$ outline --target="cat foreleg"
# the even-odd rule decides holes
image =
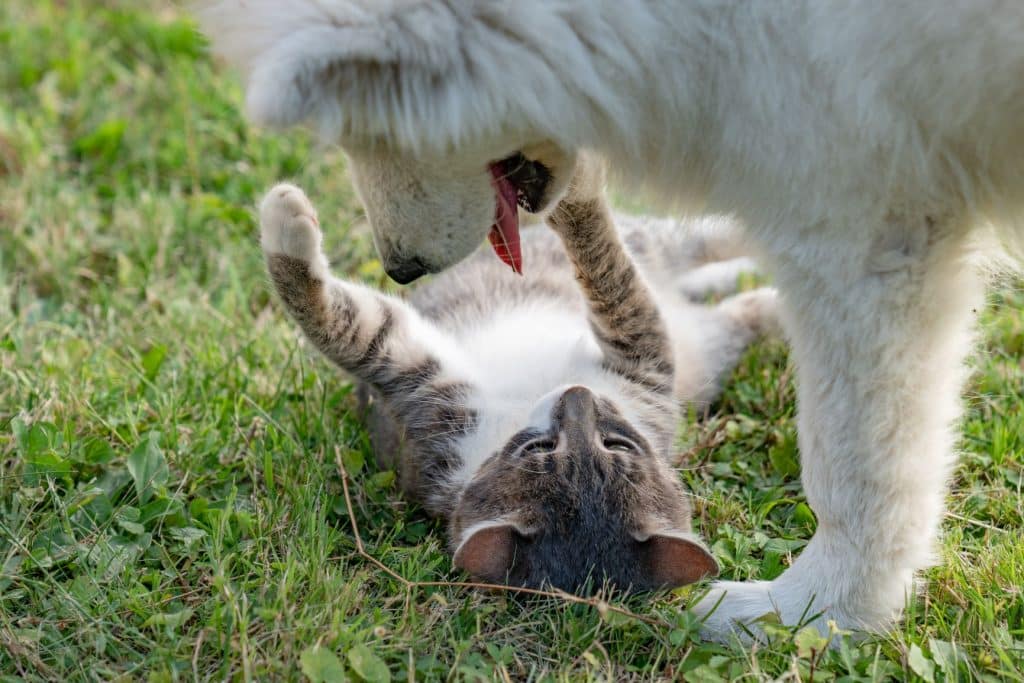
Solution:
[[[280,184],[267,194],[260,206],[261,241],[270,275],[281,300],[315,346],[330,360],[354,376],[377,389],[386,399],[403,398],[438,378],[444,372],[464,381],[466,372],[459,372],[458,354],[444,335],[402,300],[382,294],[367,287],[332,277],[321,249],[322,236],[315,210],[302,190],[292,185]]]
[[[550,225],[560,236],[575,270],[576,278],[588,303],[590,324],[607,366],[624,375],[630,376],[653,391],[670,394],[674,370],[671,346],[664,321],[649,289],[628,254],[616,230],[599,181],[595,182],[593,168],[580,168],[595,163],[582,154],[576,176],[570,186],[569,192],[549,218]]]

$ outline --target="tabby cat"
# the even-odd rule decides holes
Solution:
[[[404,490],[447,521],[455,565],[483,581],[582,592],[608,581],[621,588],[639,590],[678,586],[718,573],[715,560],[691,529],[689,502],[671,465],[681,401],[710,402],[746,346],[775,320],[775,291],[762,289],[730,297],[716,305],[704,305],[691,299],[734,289],[739,271],[751,265],[717,219],[694,222],[687,232],[671,220],[620,217],[618,231],[603,198],[603,176],[596,163],[584,160],[567,195],[548,219],[553,230],[525,230],[521,247],[530,272],[523,277],[508,270],[487,250],[414,290],[408,302],[331,276],[321,245],[322,237],[315,209],[300,189],[284,183],[273,188],[261,204],[262,245],[272,280],[287,309],[321,353],[362,382],[372,396],[376,450],[396,455]]]

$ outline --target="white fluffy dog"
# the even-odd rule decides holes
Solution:
[[[1024,4],[1018,0],[515,0],[240,0],[212,3],[201,14],[215,47],[248,73],[248,107],[253,118],[276,126],[310,119],[345,148],[385,266],[399,282],[448,267],[469,253],[489,231],[505,260],[517,262],[515,202],[537,212],[559,199],[578,148],[599,150],[623,176],[670,203],[739,216],[782,290],[798,376],[799,428],[805,490],[819,521],[816,535],[790,568],[771,583],[718,583],[702,605],[709,633],[719,635],[774,610],[789,624],[808,614],[852,628],[878,629],[898,617],[919,570],[931,559],[951,466],[961,383],[975,307],[983,301],[978,262],[1018,249],[1024,227]]]

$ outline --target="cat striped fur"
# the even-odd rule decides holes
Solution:
[[[455,565],[484,580],[584,591],[607,580],[623,588],[646,589],[685,584],[715,573],[718,566],[691,528],[691,506],[670,463],[682,400],[711,400],[746,345],[775,322],[775,292],[765,289],[730,297],[715,306],[689,301],[690,288],[645,266],[668,249],[687,255],[710,292],[735,289],[736,271],[705,260],[711,252],[699,225],[683,240],[674,221],[670,230],[651,230],[658,220],[619,218],[637,229],[620,233],[603,197],[602,174],[588,161],[582,163],[566,197],[548,219],[552,230],[533,228],[522,236],[530,276],[514,275],[486,251],[417,288],[407,301],[329,275],[316,212],[301,190],[288,184],[274,187],[261,204],[262,243],[270,276],[284,306],[317,349],[360,382],[371,399],[374,443],[380,457],[400,469],[403,488],[430,512],[447,520]],[[647,275],[667,285],[651,289]],[[700,272],[718,266],[710,279]]]

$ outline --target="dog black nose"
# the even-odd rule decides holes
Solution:
[[[407,284],[428,273],[430,271],[418,257],[397,262],[392,262],[385,265],[385,269],[389,277],[399,284]]]

